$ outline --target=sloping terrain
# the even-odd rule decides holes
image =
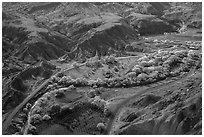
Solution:
[[[113,134],[201,134],[202,126],[201,118],[202,107],[201,103],[202,61],[202,3],[138,2],[78,2],[3,2],[2,7],[2,93],[3,134],[31,134],[44,135],[51,134],[57,135],[62,134],[67,135],[86,134],[90,135]]]
[[[202,84],[200,74],[200,72],[196,72],[196,73],[188,78],[184,81],[180,83],[174,85],[170,88],[167,86],[161,89],[155,91],[151,91],[151,93],[146,94],[139,98],[135,98],[134,100],[130,101],[128,105],[124,109],[118,118],[121,122],[118,121],[120,128],[115,132],[118,134],[133,134],[131,135],[138,134],[142,135],[146,134],[149,135],[154,134],[152,135],[165,134],[169,135],[188,134],[201,134],[202,130],[201,126],[202,105],[201,107],[202,101],[201,94],[202,88],[201,90]]]

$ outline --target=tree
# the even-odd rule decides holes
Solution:
[[[145,81],[148,77],[148,75],[144,73],[142,73],[138,75],[137,78],[141,80],[141,81]]]
[[[141,70],[142,67],[138,65],[135,65],[132,70],[134,72],[138,74],[142,72],[142,68]]]
[[[137,76],[136,72],[130,72],[125,76],[132,78],[132,77],[136,77]]]
[[[50,113],[52,114],[56,114],[60,112],[61,110],[61,106],[58,104],[54,104],[51,108]]]
[[[32,124],[36,124],[41,122],[42,120],[42,116],[39,114],[35,114],[31,116],[30,119],[30,123]]]

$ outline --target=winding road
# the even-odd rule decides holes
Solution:
[[[24,99],[23,102],[20,103],[9,115],[6,119],[7,120],[3,121],[2,128],[2,133],[4,133],[6,131],[10,124],[13,118],[18,112],[19,110],[23,108],[25,104],[29,102],[29,100],[33,98],[42,88],[48,84],[48,82],[50,82],[54,76],[56,76],[60,73],[72,70],[73,69],[74,69],[73,65],[72,67],[66,69],[62,69],[51,77],[43,82],[38,88],[31,92],[31,94]],[[118,57],[117,60],[120,60],[130,58],[136,57],[134,56],[129,56],[127,57]],[[81,67],[86,65],[86,63],[82,63],[84,64],[81,64],[77,67]]]
[[[5,133],[11,122],[13,118],[18,112],[19,110],[23,108],[26,103],[31,99],[45,86],[51,81],[53,77],[58,75],[60,73],[65,72],[76,68],[72,66],[72,67],[65,69],[62,70],[62,69],[51,77],[43,82],[40,86],[36,89],[28,96],[24,99],[24,101],[19,104],[9,115],[3,123],[2,126],[2,133]],[[169,86],[174,83],[182,80],[188,76],[188,75],[192,74],[196,67],[195,68],[190,71],[190,72],[186,74],[187,76],[185,77],[184,75],[180,80],[171,82],[164,84],[153,87],[151,87],[145,90],[140,91],[136,94],[131,97],[126,99],[121,103],[119,104],[114,112],[115,116],[112,120],[109,121],[108,126],[108,134],[111,134],[111,130],[113,127],[115,119],[116,121],[117,116],[124,105],[128,103],[129,101],[130,100],[136,97],[149,91],[157,88],[161,88],[165,86]],[[86,65],[86,63],[82,63],[84,64],[81,64],[77,67],[81,67]],[[129,56],[131,57],[125,57],[127,58],[131,58],[136,56]],[[125,58],[118,58],[119,60]]]

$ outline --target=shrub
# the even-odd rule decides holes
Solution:
[[[105,59],[105,63],[108,64],[117,64],[118,63],[115,57],[111,55],[111,56],[106,57]]]
[[[65,93],[62,91],[57,91],[55,94],[56,99],[57,98],[60,98],[65,97]]]
[[[149,78],[156,79],[158,78],[159,72],[157,71],[155,71],[149,74]]]
[[[57,82],[61,79],[60,78],[56,76],[52,76],[51,78],[52,82],[57,83],[59,83]]]
[[[19,113],[19,117],[23,119],[23,120],[27,120],[27,115],[24,113],[20,114]]]
[[[182,60],[186,66],[191,68],[192,67],[196,64],[195,60],[189,58],[185,58],[185,60]]]
[[[75,83],[76,86],[87,86],[88,85],[88,81],[84,78],[77,78],[74,83]]]
[[[97,129],[101,132],[103,132],[105,130],[105,126],[104,123],[98,123],[97,125]]]
[[[60,78],[64,76],[63,72],[61,72],[57,74],[57,78],[58,77]]]
[[[37,129],[36,127],[30,124],[28,129],[28,133],[26,134],[35,134]]]
[[[35,114],[31,116],[30,119],[30,123],[34,125],[35,124],[40,123],[42,120],[42,116],[39,114]]]
[[[70,90],[76,90],[76,87],[73,85],[71,85],[67,88]]]
[[[147,59],[149,59],[146,55],[142,57],[137,60],[138,62],[147,61],[149,60]]]
[[[108,71],[104,74],[105,78],[112,78],[114,75],[114,73],[110,70]]]
[[[61,110],[61,106],[58,104],[54,104],[51,108],[51,112],[49,113],[54,114],[56,114],[60,112]]]
[[[19,132],[17,132],[13,135],[21,135],[21,133]]]
[[[25,108],[23,108],[23,112],[26,113],[30,112],[29,111],[29,109]]]
[[[73,62],[72,65],[75,69],[78,69],[80,64],[76,63],[78,62]]]
[[[116,66],[115,65],[114,70],[115,72],[119,72],[119,68]]]
[[[141,66],[145,67],[149,67],[149,65],[147,61],[143,61],[139,63]]]
[[[106,105],[103,112],[106,117],[113,117],[115,115],[113,113],[107,105]]]
[[[164,64],[168,64],[169,66],[173,66],[178,63],[181,63],[182,61],[183,60],[175,55],[173,55],[169,57],[164,63]]]
[[[95,96],[93,101],[91,102],[94,106],[95,105],[103,110],[106,105],[106,101],[105,100],[100,98],[100,96]]]
[[[198,53],[191,50],[190,50],[188,54],[188,56],[189,58],[194,60],[198,60],[200,57]]]
[[[27,109],[30,109],[32,105],[29,103],[27,103],[26,106]]]
[[[97,95],[96,94],[95,89],[94,91],[93,89],[88,92],[88,97],[93,98]]]
[[[158,56],[160,57],[155,57],[155,60],[154,58],[155,65],[161,65],[163,61],[162,57]]]
[[[41,111],[41,107],[39,106],[35,106],[32,111],[32,114],[39,114],[43,111]]]
[[[138,75],[137,78],[141,81],[146,81],[148,77],[148,75],[144,73],[142,73]]]
[[[155,59],[152,59],[148,61],[149,66],[157,65],[156,64],[156,63]]]
[[[132,77],[136,77],[137,76],[136,72],[130,72],[125,76],[132,78]]]
[[[43,116],[43,120],[46,121],[50,120],[52,118],[50,116],[46,114],[46,115]]]
[[[188,51],[186,50],[179,50],[181,51],[176,51],[175,54],[177,57],[183,58],[188,56]]]
[[[104,86],[105,85],[105,81],[100,79],[101,78],[97,78],[96,83],[95,82],[96,86]]]
[[[132,71],[138,74],[142,72],[141,66],[137,65],[133,67]]]

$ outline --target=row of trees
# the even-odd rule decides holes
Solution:
[[[170,55],[165,59],[167,60],[162,60],[162,58],[156,57],[149,59],[148,57],[144,58],[143,56],[143,60],[140,60],[139,64],[134,67],[133,68],[127,75],[118,77],[105,78],[104,80],[98,78],[97,80],[88,80],[84,78],[81,78],[73,79],[69,76],[55,77],[53,77],[53,82],[56,83],[67,86],[73,85],[76,86],[86,86],[107,87],[120,87],[137,86],[146,84],[154,82],[160,80],[164,79],[167,77],[180,75],[182,71],[183,72],[187,72],[197,63],[195,62],[201,58],[201,56],[200,55],[192,51],[187,52],[189,51],[181,50],[183,51],[176,51],[169,53]],[[148,59],[147,58],[150,60],[148,61],[144,61]]]

